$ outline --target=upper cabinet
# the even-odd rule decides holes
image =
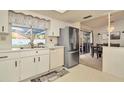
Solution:
[[[8,25],[9,27],[8,20],[8,10],[0,10],[0,32],[4,33],[8,33],[9,32],[8,27],[9,29]]]
[[[54,36],[58,37],[59,35],[59,29],[61,28],[59,22],[56,20],[51,20],[50,28],[48,32],[48,36]]]
[[[48,36],[54,36],[59,37],[60,35],[60,29],[65,27],[66,26],[70,25],[69,24],[58,20],[52,19],[51,18],[50,28],[48,32]]]
[[[60,35],[60,30],[61,28],[65,28],[67,26],[71,26],[71,24],[61,21],[53,19],[51,19],[50,28],[48,32],[48,36],[52,36],[59,37]]]

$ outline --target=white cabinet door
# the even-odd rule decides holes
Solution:
[[[60,21],[55,20],[53,21],[51,21],[51,23],[50,28],[48,32],[48,36],[59,36],[59,29],[61,28],[59,22]]]
[[[8,23],[9,25],[8,20],[8,10],[0,10],[0,32],[6,32],[7,34],[8,30]]]
[[[63,66],[64,64],[64,48],[58,48],[50,50],[50,69],[52,69],[56,68],[60,66]]]
[[[37,74],[40,74],[48,71],[49,69],[49,55],[40,55],[36,58],[38,59],[37,62]]]
[[[37,66],[36,58],[34,57],[24,57],[26,58],[21,58],[21,80],[24,80],[25,79],[33,76],[36,75],[36,64]]]
[[[20,67],[19,64],[20,66],[19,61],[18,59],[13,59],[15,60],[8,60],[0,61],[0,82],[10,82],[19,81],[19,76],[20,72],[19,74]]]
[[[50,69],[53,69],[57,67],[58,65],[58,59],[57,50],[56,49],[52,49],[51,51],[50,49]]]
[[[58,59],[58,66],[63,66],[64,64],[64,48],[59,48],[57,49]]]

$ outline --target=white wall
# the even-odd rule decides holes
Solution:
[[[120,77],[124,78],[124,48],[122,47],[103,47],[103,72],[106,72],[114,75]]]
[[[102,40],[98,39],[98,33],[106,33],[107,31],[107,24],[103,25],[102,27],[98,27],[93,29],[94,33],[94,39],[95,43],[104,43],[102,42],[106,43],[105,42],[107,43],[107,40]],[[124,18],[120,20],[116,20],[112,25],[115,29],[114,28],[113,32],[116,31],[120,31],[120,32],[124,31]],[[114,40],[110,42],[115,43],[121,43],[122,46],[124,46],[124,40],[122,39],[123,37],[120,39],[122,40]]]

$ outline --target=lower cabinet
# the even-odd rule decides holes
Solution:
[[[21,81],[29,78],[36,75],[49,71],[51,69],[58,68],[56,67],[64,65],[64,48],[55,48],[55,49],[48,51],[50,50],[35,51],[31,52],[29,56],[27,53],[27,51],[23,52],[17,53],[15,51],[15,55],[14,53],[10,54],[10,53],[1,54],[2,56],[0,58],[0,82],[12,82]],[[32,52],[32,56],[31,54]],[[18,56],[16,55],[18,54]]]
[[[38,59],[37,62],[38,60],[37,65],[37,71],[36,69],[37,73],[38,74],[42,74],[40,73],[47,72],[49,69],[49,55],[41,55],[36,58]]]
[[[55,49],[50,49],[50,69],[52,69],[56,68],[60,66],[63,66],[64,64],[64,48],[53,48]]]
[[[0,82],[14,82],[19,81],[20,77],[20,63],[18,59],[9,59],[11,60],[6,60],[0,61],[0,75],[1,73],[0,78]]]
[[[37,66],[36,62],[36,58],[33,56],[31,57],[27,57],[21,58],[21,65],[20,63],[21,67],[21,72],[20,70],[21,76],[21,80],[23,80],[30,77],[35,75],[36,73],[36,64]]]
[[[49,55],[37,55],[39,56],[26,57],[21,59],[21,80],[23,80],[29,78],[38,74],[40,74],[49,70]]]

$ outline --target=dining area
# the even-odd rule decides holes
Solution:
[[[103,44],[97,44],[95,45],[91,44],[91,55],[93,58],[96,53],[97,59],[102,57],[103,48]]]

